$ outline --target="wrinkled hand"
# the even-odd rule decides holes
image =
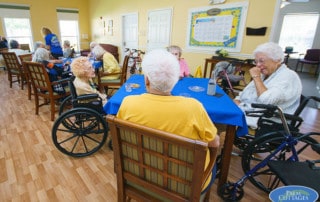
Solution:
[[[260,68],[256,67],[254,67],[250,69],[249,72],[251,76],[251,77],[258,76],[259,76],[260,78],[261,74]]]

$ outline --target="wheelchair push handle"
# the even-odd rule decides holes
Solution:
[[[251,104],[252,108],[259,108],[266,109],[274,111],[278,109],[279,109],[278,106],[267,104],[263,104],[253,103]]]

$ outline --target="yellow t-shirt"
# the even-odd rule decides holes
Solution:
[[[121,119],[126,120],[150,127],[176,134],[197,140],[202,140],[206,142],[212,141],[215,137],[217,133],[217,129],[212,122],[202,104],[198,101],[192,98],[188,98],[180,96],[162,96],[145,93],[147,94],[129,96],[125,97],[116,116]],[[209,152],[207,153],[206,166],[209,164]],[[210,181],[209,177],[204,187],[208,185]]]
[[[119,65],[117,61],[113,55],[111,53],[107,52],[103,54],[103,64],[104,72],[111,73],[119,73],[121,70]],[[119,75],[113,75],[111,76],[106,76],[102,77],[102,80],[118,79],[121,76]]]

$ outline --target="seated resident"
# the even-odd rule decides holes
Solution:
[[[106,51],[103,47],[99,45],[95,45],[91,52],[95,57],[98,60],[102,60],[103,62],[103,71],[107,73],[119,73],[121,70],[117,60],[115,58],[112,54]],[[120,74],[117,75],[105,76],[100,79],[104,80],[108,80],[117,79],[120,77]]]
[[[179,135],[197,140],[207,141],[210,147],[219,147],[219,137],[217,134],[217,130],[208,115],[202,104],[198,101],[192,98],[188,98],[181,96],[172,96],[171,92],[179,79],[180,70],[179,63],[173,55],[164,49],[162,50],[155,50],[151,51],[144,56],[142,63],[142,69],[144,73],[144,76],[147,93],[139,95],[134,95],[125,97],[116,116],[121,119],[126,120]],[[206,167],[209,161],[209,154],[207,154]],[[207,187],[210,181],[209,179],[206,183],[205,187]],[[177,117],[179,117],[179,121],[177,121]]]
[[[10,49],[7,51],[11,52],[15,52],[15,53],[17,56],[25,54],[28,54],[29,52],[20,48],[20,45],[18,41],[14,40],[10,40],[9,45],[10,45]],[[18,58],[19,62],[20,62],[19,56]]]
[[[254,67],[249,70],[252,80],[234,100],[239,107],[244,110],[252,110],[251,103],[257,103],[277,105],[286,113],[293,114],[299,105],[300,103],[300,98],[302,91],[302,86],[301,81],[297,73],[288,68],[283,62],[284,58],[284,54],[282,49],[277,43],[269,42],[260,45],[254,50],[253,54],[255,59],[256,67]],[[254,117],[247,117],[246,118],[248,126],[253,128],[257,128],[257,122],[258,118]]]
[[[70,41],[69,40],[65,40],[63,43],[63,57],[65,58],[69,58],[73,57],[73,50],[70,45]]]
[[[55,59],[51,60],[50,57],[49,52],[47,49],[43,48],[37,48],[37,49],[34,54],[32,60],[32,62],[38,62],[44,64],[44,65],[46,68],[51,82],[56,81],[62,78],[64,78],[64,75],[68,76],[70,75],[64,74],[64,67],[55,65],[63,62],[61,61],[63,60],[57,60]],[[65,92],[64,88],[59,84],[60,85],[55,85],[53,89],[56,92],[62,94],[66,93]]]
[[[107,102],[107,95],[105,94],[100,93],[96,88],[92,80],[95,76],[95,71],[92,65],[87,57],[79,57],[75,59],[74,59],[71,64],[71,72],[72,70],[74,76],[76,77],[73,83],[76,89],[77,95],[90,94],[98,94],[101,99],[102,99],[103,105]]]
[[[179,62],[180,66],[180,78],[187,77],[191,76],[190,75],[190,71],[187,63],[185,60],[186,59],[181,58],[182,53],[182,49],[178,46],[174,45],[167,47],[167,50],[173,54],[174,55],[175,55]]]

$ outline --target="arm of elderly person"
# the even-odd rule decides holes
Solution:
[[[302,87],[300,79],[298,75],[294,72],[290,70],[285,67],[281,67],[280,71],[278,71],[271,75],[269,78],[264,81],[260,78],[256,77],[248,85],[235,99],[235,103],[239,105],[243,102],[246,102],[250,104],[255,102],[260,103],[268,104],[281,105],[285,108],[292,105],[296,100],[300,98]]]

